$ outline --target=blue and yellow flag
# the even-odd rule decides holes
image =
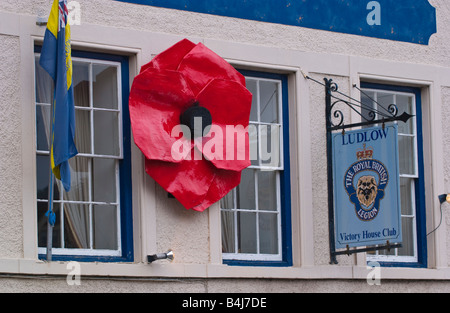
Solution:
[[[61,180],[66,191],[70,190],[71,181],[70,168],[68,160],[78,153],[74,142],[75,130],[75,121],[74,102],[72,80],[72,66],[70,36],[70,26],[68,22],[68,17],[67,0],[54,0],[47,25],[45,36],[40,59],[40,64],[50,75],[53,79],[55,84],[55,90],[52,117],[52,135],[50,149],[50,153],[52,170],[56,178]]]

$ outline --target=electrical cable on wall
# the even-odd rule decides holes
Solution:
[[[442,221],[442,206],[444,202],[450,203],[450,194],[444,194],[439,196],[440,206],[440,221],[437,227],[426,235],[428,236],[432,233],[436,231],[441,225]]]

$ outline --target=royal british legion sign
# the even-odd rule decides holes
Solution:
[[[356,131],[350,131],[343,133],[337,133],[333,135],[333,169],[335,224],[335,234],[336,248],[356,247],[392,243],[400,243],[402,239],[401,230],[401,220],[398,155],[397,126],[393,126],[364,128]]]

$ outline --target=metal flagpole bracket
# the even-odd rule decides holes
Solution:
[[[333,148],[332,137],[333,132],[340,131],[344,133],[346,129],[366,126],[380,124],[384,127],[386,123],[398,121],[406,123],[413,115],[406,113],[398,114],[398,108],[395,104],[391,104],[386,107],[380,104],[355,85],[352,85],[373,102],[377,104],[376,108],[368,105],[339,91],[339,87],[332,79],[324,78],[324,82],[318,81],[304,74],[305,79],[311,80],[325,87],[325,103],[327,146],[327,171],[329,231],[330,264],[338,264],[336,257],[338,255],[350,255],[356,253],[367,252],[387,249],[388,250],[401,247],[401,244],[390,244],[388,240],[385,245],[381,245],[369,247],[352,249],[347,245],[346,249],[336,252],[335,233],[334,190],[333,181],[333,156],[332,152]],[[360,117],[360,122],[356,123],[350,123],[345,119],[345,115],[342,107],[346,108]]]
[[[39,26],[46,26],[48,22],[46,21],[48,21],[48,17],[40,17],[38,16],[36,20],[36,25]]]

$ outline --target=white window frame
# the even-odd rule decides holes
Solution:
[[[64,192],[60,192],[60,199],[54,199],[52,203],[60,205],[60,228],[61,244],[62,248],[52,247],[52,255],[97,256],[106,256],[117,257],[122,256],[121,222],[119,160],[123,159],[123,141],[122,118],[122,83],[121,79],[122,75],[120,62],[101,60],[88,58],[72,57],[73,63],[86,63],[89,67],[89,107],[79,106],[75,106],[75,110],[82,110],[90,112],[90,129],[91,153],[79,153],[76,157],[86,157],[92,159],[96,158],[111,159],[115,159],[116,198],[114,202],[98,202],[92,201],[92,161],[88,164],[88,180],[90,185],[89,192],[89,201],[70,201],[64,199]],[[83,204],[89,206],[89,249],[69,248],[64,248],[64,203]],[[119,155],[111,155],[95,154],[94,145],[94,111],[113,112],[118,113],[118,141]],[[95,108],[93,97],[93,65],[105,65],[117,68],[117,109]],[[93,218],[93,207],[97,205],[109,205],[116,206],[116,231],[117,249],[112,250],[108,249],[94,249]],[[48,156],[50,152],[37,149],[37,142],[35,150],[36,155]],[[46,247],[38,247],[38,254],[46,254]],[[50,108],[52,104],[35,102],[36,106],[46,106]],[[48,203],[48,199],[37,199],[37,203]],[[58,179],[55,183],[59,185],[59,190],[63,190],[62,184]],[[34,61],[37,61],[41,53],[35,53]],[[34,77],[36,77],[35,68],[34,66]]]
[[[255,81],[257,90],[256,95],[252,95],[256,98],[257,110],[257,121],[250,121],[249,125],[255,125],[258,129],[258,164],[249,166],[248,169],[254,170],[255,206],[255,210],[243,209],[239,209],[237,203],[237,192],[236,188],[231,191],[233,194],[233,209],[224,209],[220,208],[220,212],[233,212],[234,222],[234,250],[238,251],[239,240],[238,239],[238,229],[237,212],[256,213],[256,254],[248,253],[222,253],[223,260],[250,261],[282,261],[283,257],[282,246],[281,202],[281,196],[280,171],[284,170],[283,128],[283,121],[282,84],[280,80],[256,77],[246,77],[246,81]],[[260,253],[259,218],[261,211],[265,214],[277,214],[277,246],[278,254],[266,254]],[[277,94],[278,98],[278,123],[271,123],[261,122],[260,81],[275,82],[278,90]],[[268,166],[263,164],[261,157],[262,153],[261,146],[261,126],[274,126],[279,127],[279,166]],[[258,171],[274,171],[276,174],[276,211],[267,211],[259,209]]]
[[[366,254],[367,262],[384,262],[407,263],[414,263],[418,262],[417,239],[416,207],[415,190],[414,181],[412,181],[410,186],[411,190],[411,210],[412,214],[408,215],[401,214],[401,219],[406,218],[412,218],[412,242],[414,254],[413,256],[402,256],[398,255],[398,248],[394,248],[394,255],[384,255],[377,251],[373,254]],[[419,174],[418,171],[418,158],[417,135],[416,108],[416,95],[412,93],[379,89],[363,88],[363,92],[374,92],[374,108],[376,112],[378,109],[378,93],[392,94],[394,100],[393,104],[397,105],[397,97],[398,95],[411,97],[412,99],[410,115],[413,115],[412,119],[412,134],[398,133],[399,141],[401,137],[414,137],[413,143],[414,155],[414,174],[404,174],[400,173],[399,177],[401,178],[417,179]],[[397,124],[399,122],[393,122]]]

